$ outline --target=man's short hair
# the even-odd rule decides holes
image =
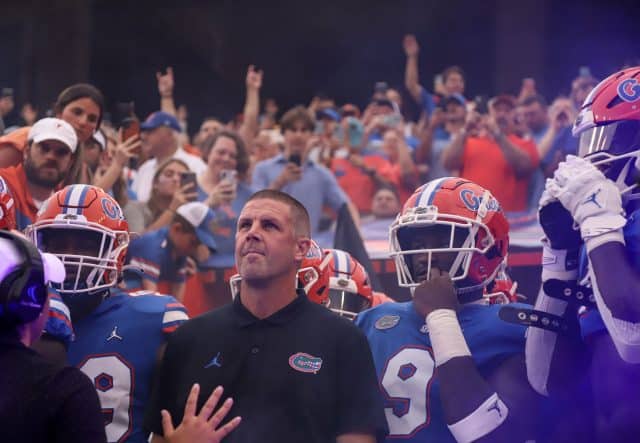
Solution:
[[[533,94],[535,95],[528,96],[521,101],[520,104],[522,106],[529,106],[535,103],[539,103],[541,107],[546,108],[548,105],[547,101],[542,95],[538,94]]]
[[[315,123],[306,108],[300,105],[287,111],[282,117],[280,122],[281,130],[282,134],[287,130],[293,130],[296,123],[302,123],[304,127],[310,131],[313,131],[315,127]]]
[[[290,214],[293,221],[296,235],[301,236],[310,237],[310,220],[308,212],[304,205],[290,195],[280,191],[267,189],[264,189],[253,194],[247,201],[247,202],[260,199],[267,199],[282,202],[290,208]]]
[[[443,82],[446,82],[448,77],[452,74],[456,73],[460,75],[463,79],[464,81],[465,77],[465,76],[464,72],[461,67],[454,65],[455,66],[450,66],[444,69],[442,73],[442,78]]]

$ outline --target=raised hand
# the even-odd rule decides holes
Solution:
[[[253,89],[258,90],[262,87],[263,71],[261,70],[256,70],[254,65],[250,65],[248,68],[246,78],[246,83],[247,89]]]
[[[404,36],[403,43],[403,48],[407,57],[414,57],[418,55],[420,48],[418,42],[413,34],[408,34]]]
[[[165,75],[160,72],[156,72],[156,77],[157,81],[158,91],[161,97],[169,97],[173,95],[174,85],[174,77],[172,67],[167,67]]]

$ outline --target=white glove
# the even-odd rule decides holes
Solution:
[[[580,227],[581,236],[585,241],[610,233],[617,232],[616,239],[609,238],[604,241],[597,241],[598,245],[608,241],[616,240],[624,243],[622,236],[621,229],[626,223],[619,189],[594,166],[590,162],[570,154],[564,162],[560,163],[551,182],[546,185],[550,195],[558,199],[571,214],[574,220]],[[594,241],[591,245],[586,246],[590,250],[595,247]]]

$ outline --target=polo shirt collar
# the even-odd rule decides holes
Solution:
[[[265,322],[276,325],[282,325],[287,323],[294,319],[298,313],[309,301],[303,289],[297,289],[297,297],[290,303],[270,316],[264,319],[260,319],[256,317],[242,304],[240,295],[236,296],[233,302],[233,311],[236,318],[236,321],[239,327],[246,327],[261,322]]]

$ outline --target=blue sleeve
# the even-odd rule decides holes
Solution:
[[[74,333],[69,309],[55,289],[49,287],[50,303],[49,315],[44,330],[45,333],[68,346],[74,339]]]
[[[324,197],[324,202],[337,212],[343,205],[349,201],[347,196],[339,185],[334,175],[326,168],[318,165],[321,169],[325,178]]]
[[[421,103],[423,111],[429,116],[434,112],[436,106],[433,98],[432,94],[425,90],[425,88],[421,87]]]
[[[269,182],[266,165],[263,161],[256,164],[252,175],[252,187],[256,190],[260,190],[268,188]]]
[[[163,251],[157,251],[153,242],[153,238],[148,235],[143,235],[143,236],[131,242],[129,248],[129,264],[141,270],[140,278],[143,280],[147,280],[156,283],[158,282],[160,275],[160,261]]]

